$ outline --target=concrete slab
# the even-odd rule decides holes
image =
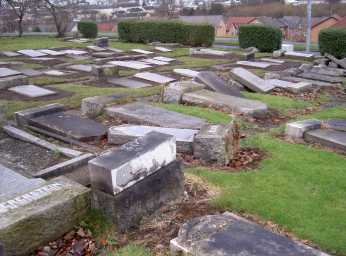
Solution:
[[[157,107],[144,103],[137,102],[119,106],[115,106],[106,108],[106,112],[108,116],[119,118],[125,121],[130,123],[132,122],[138,124],[158,126],[162,127],[175,128],[200,129],[206,122],[199,118],[187,115]]]
[[[246,99],[214,92],[207,90],[201,90],[189,93],[185,93],[182,98],[182,101],[186,103],[204,106],[208,107],[212,106],[218,108],[225,108],[232,112],[240,113],[250,115],[259,116],[264,115],[267,111],[267,105],[259,101],[255,100]]]
[[[337,68],[323,67],[319,66],[315,66],[311,68],[310,72],[311,72],[323,75],[334,76],[346,76],[346,71],[345,69]]]
[[[198,130],[192,129],[165,128],[156,126],[134,125],[121,125],[119,126],[114,126],[109,128],[108,133],[108,143],[119,145],[125,144],[126,143],[137,138],[142,137],[149,133],[153,131],[174,136],[176,140],[177,146],[177,152],[184,153],[192,153],[192,143],[194,139],[194,135],[198,132]]]
[[[29,82],[27,76],[23,75],[15,75],[17,76],[12,76],[0,78],[0,89],[5,89],[14,86],[25,84]]]
[[[234,79],[248,88],[253,91],[262,93],[266,93],[272,90],[274,87],[268,83],[266,83],[264,79],[261,78],[249,71],[243,68],[233,68],[230,73],[231,75]]]
[[[90,73],[88,72],[92,72],[92,65],[76,64],[77,65],[72,65],[67,67],[67,68],[78,71],[86,72]]]
[[[312,87],[312,83],[306,82],[300,82],[296,83],[278,79],[269,79],[265,81],[275,87],[282,88],[286,89],[295,93],[301,92],[309,89]]]
[[[190,55],[209,55],[220,56],[224,56],[229,55],[229,52],[225,51],[216,50],[207,48],[203,48],[199,49],[190,48]]]
[[[171,62],[176,61],[176,59],[162,56],[157,56],[159,57],[154,57],[153,59],[165,62]]]
[[[239,65],[245,66],[258,68],[262,68],[264,69],[276,64],[267,62],[251,61],[237,61],[236,64]]]
[[[150,65],[142,62],[134,61],[111,61],[107,64],[115,65],[120,67],[133,69],[137,70],[150,69],[151,67]]]
[[[304,133],[308,131],[317,129],[321,128],[321,121],[316,119],[309,119],[311,120],[307,120],[292,122],[287,124],[285,132],[288,137],[292,139],[302,139],[304,135]]]
[[[39,57],[43,57],[48,55],[48,54],[40,52],[41,51],[29,49],[24,49],[26,50],[21,50],[17,51],[17,52],[30,57],[34,58]]]
[[[134,75],[134,77],[149,81],[154,82],[160,84],[164,84],[175,81],[177,79],[161,75],[156,73],[148,72],[141,72],[143,73],[138,73]]]
[[[114,48],[107,48],[107,50],[108,50],[115,53],[122,53],[125,51],[120,49]]]
[[[8,68],[0,68],[0,78],[5,77],[19,75],[22,73],[20,72],[19,71]]]
[[[176,74],[187,77],[193,78],[197,77],[197,76],[199,73],[200,72],[189,69],[173,69],[173,72]]]
[[[340,150],[344,152],[346,152],[346,132],[342,131],[338,131],[330,129],[315,129],[317,130],[312,130],[304,133],[304,139],[309,142],[317,143],[330,148]]]
[[[219,77],[215,72],[209,71],[203,71],[199,72],[196,78],[197,81],[202,83],[206,85],[207,87],[208,88],[216,92],[221,93],[227,95],[239,97],[243,97],[240,91],[239,87],[230,85],[224,80]]]
[[[280,79],[285,80],[293,82],[306,82],[310,83],[315,86],[324,87],[329,87],[333,86],[333,84],[325,82],[315,80],[300,78],[301,77],[287,76]]]
[[[33,85],[21,85],[23,86],[19,86],[13,87],[9,89],[8,90],[27,97],[34,98],[51,95],[56,94],[56,92],[54,91],[43,88]]]
[[[123,87],[128,88],[142,88],[154,86],[151,84],[139,81],[133,79],[125,78],[110,78],[112,79],[108,79],[108,82],[114,85]]]
[[[162,47],[156,46],[154,49],[161,52],[172,52],[172,50],[165,47]]]
[[[69,49],[65,50],[59,51],[65,54],[72,55],[83,55],[88,53],[87,51],[73,49]]]
[[[21,56],[21,54],[13,51],[4,51],[0,52],[3,53],[1,54],[7,57],[16,57]]]
[[[147,55],[152,54],[153,54],[153,52],[141,49],[133,49],[130,51],[134,52]]]
[[[140,61],[154,65],[163,66],[163,65],[167,65],[169,64],[168,62],[164,62],[159,60],[153,59],[144,59],[140,60]]]

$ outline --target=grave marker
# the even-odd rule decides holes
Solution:
[[[23,86],[19,86],[13,87],[9,89],[8,90],[27,97],[34,98],[52,95],[57,93],[54,91],[50,90],[33,85],[21,85]]]
[[[127,78],[111,78],[107,80],[110,83],[114,85],[123,87],[128,88],[142,88],[154,86],[152,84],[146,83],[139,81]]]
[[[17,52],[27,56],[34,58],[39,57],[47,56],[47,54],[36,50],[27,49],[25,50],[20,50]]]
[[[174,69],[173,72],[179,75],[188,77],[193,78],[197,77],[197,76],[199,73],[200,72],[189,69]]]
[[[161,84],[164,84],[175,81],[177,79],[161,75],[156,73],[148,72],[141,72],[143,73],[138,73],[134,75],[134,77],[142,79],[153,82]]]
[[[5,77],[19,75],[22,73],[20,72],[12,69],[6,68],[0,68],[0,78]]]

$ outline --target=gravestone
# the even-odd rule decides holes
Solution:
[[[149,64],[161,66],[170,64],[168,62],[164,62],[159,60],[153,59],[143,59],[140,61],[142,61]]]
[[[292,122],[287,124],[285,132],[288,137],[294,139],[302,139],[304,135],[305,132],[312,130],[319,129],[321,126],[321,121],[314,119],[310,119],[312,120],[307,120]]]
[[[285,52],[284,55],[286,57],[295,59],[308,60],[313,60],[314,58],[314,54],[300,52],[288,51],[290,52]]]
[[[134,75],[134,77],[149,81],[154,82],[160,84],[164,84],[175,81],[177,79],[161,75],[156,73],[148,72],[141,72],[143,73],[138,73]]]
[[[178,81],[180,82],[176,82],[170,83],[166,88],[165,86],[164,92],[163,101],[167,103],[181,103],[183,94],[186,93],[196,91],[203,89],[204,89],[205,85],[192,81]]]
[[[33,85],[24,85],[20,86],[16,86],[9,89],[8,90],[27,97],[34,98],[52,95],[56,94],[56,92],[54,91],[43,88]]]
[[[0,78],[5,77],[19,75],[22,73],[20,72],[12,69],[6,68],[0,68]]]
[[[149,69],[152,67],[148,64],[146,64],[142,62],[134,61],[111,61],[107,64],[115,65],[120,67],[133,69],[138,70]]]
[[[65,50],[59,51],[65,54],[72,55],[83,55],[88,53],[87,51],[72,49],[67,49],[69,50]]]
[[[306,82],[301,82],[295,83],[283,80],[277,79],[269,79],[265,81],[273,86],[286,89],[294,93],[298,93],[309,89],[312,87],[312,83]]]
[[[280,79],[293,82],[306,82],[310,83],[315,86],[324,87],[329,87],[333,86],[333,84],[325,82],[314,80],[308,79],[292,76],[285,76]]]
[[[43,74],[44,73],[40,70],[37,70],[29,68],[17,68],[17,71],[24,75],[31,77],[35,76],[39,76]]]
[[[108,50],[115,53],[123,53],[124,51],[120,49],[112,48],[107,48],[107,50]]]
[[[107,131],[106,127],[100,123],[96,122],[93,120],[85,118],[82,118],[78,116],[69,114],[66,112],[58,112],[49,114],[30,119],[29,124],[58,134],[78,140],[83,141],[87,141],[100,140],[105,138]]]
[[[60,56],[65,55],[65,53],[60,51],[57,51],[49,49],[40,49],[39,52],[53,56]]]
[[[329,129],[317,129],[315,130],[311,130],[304,133],[304,140],[308,141],[309,142],[315,143],[334,149],[340,150],[344,152],[346,152],[346,132]]]
[[[63,72],[58,70],[49,70],[44,72],[45,75],[54,76],[63,76],[67,74]]]
[[[128,88],[142,88],[154,86],[151,84],[139,81],[133,79],[125,78],[109,78],[107,81],[112,84],[118,86]]]
[[[153,54],[153,52],[141,49],[132,49],[131,51],[138,53],[147,55],[152,54]]]
[[[190,104],[203,106],[208,107],[213,107],[222,109],[226,109],[232,112],[238,113],[255,116],[262,116],[266,114],[268,109],[266,104],[260,101],[237,97],[218,93],[203,89],[193,92],[183,94],[182,98],[182,102]]]
[[[99,47],[106,48],[109,46],[109,38],[107,37],[100,37],[102,38],[97,38],[95,41],[95,45]]]
[[[343,79],[338,77],[334,77],[326,75],[319,74],[310,72],[305,72],[295,75],[302,78],[313,80],[316,80],[324,82],[333,83],[343,83]]]
[[[158,126],[172,128],[176,128],[197,129],[201,128],[205,123],[205,121],[199,118],[171,111],[158,107],[153,106],[149,104],[137,102],[119,106],[115,106],[106,108],[106,112],[108,116],[119,118],[124,121],[130,123],[132,122],[138,124]]]
[[[318,66],[314,66],[310,71],[314,73],[317,73],[323,75],[334,76],[338,77],[339,76],[346,76],[346,70],[337,68],[324,67]]]
[[[331,129],[339,131],[343,131],[346,132],[346,120],[344,119],[331,119],[323,121],[322,125],[324,128]]]
[[[266,72],[264,75],[264,80],[275,79],[280,79],[280,74],[278,73],[270,72]]]
[[[16,52],[10,51],[3,51],[1,52],[4,56],[9,57],[14,57],[21,56],[21,54]]]
[[[27,56],[34,58],[39,57],[47,56],[47,54],[36,50],[27,49],[25,50],[20,50],[17,52]]]
[[[171,62],[176,61],[176,59],[162,56],[157,56],[159,57],[154,57],[153,59],[165,62]]]
[[[239,65],[251,67],[258,68],[262,68],[264,69],[277,64],[267,62],[251,61],[237,61],[236,64]]]
[[[189,69],[173,69],[173,72],[179,75],[192,78],[198,77],[197,76],[199,73],[200,72]]]
[[[338,59],[331,55],[326,53],[325,56],[327,58],[336,64],[344,69],[346,69],[346,62]]]
[[[233,68],[230,73],[233,78],[237,81],[245,86],[251,90],[255,92],[266,93],[272,90],[274,87],[270,85],[271,84],[265,82],[265,80],[261,78],[247,70],[243,68]]]
[[[174,136],[176,140],[177,146],[177,152],[182,153],[192,153],[192,144],[194,136],[199,130],[189,129],[167,128],[154,126],[134,125],[122,125],[118,126],[114,126],[108,129],[108,143],[112,144],[121,145],[126,143],[137,138],[142,137],[149,133],[153,131]]]
[[[85,72],[89,73],[92,72],[92,68],[93,66],[91,65],[81,64],[78,64],[74,65],[68,66],[68,68],[73,70]]]
[[[200,217],[196,217],[186,222],[180,229],[177,238],[173,239],[170,244],[172,256],[184,255],[205,256],[217,255],[222,256],[280,256],[329,256],[329,255],[301,243],[290,239],[288,237],[277,234],[253,222],[251,222],[241,217],[226,211],[225,213],[216,215],[208,215]]]
[[[278,58],[283,56],[285,51],[280,49],[281,50],[277,50],[273,51],[273,56],[274,58]]]
[[[251,47],[244,49],[244,53],[242,54],[244,58],[245,61],[254,61],[255,59],[255,54],[260,51],[256,48],[254,47]]]
[[[243,97],[240,91],[239,87],[233,86],[229,84],[224,80],[219,77],[215,72],[209,71],[201,71],[203,72],[199,72],[196,78],[196,80],[206,85],[207,88],[216,92],[228,95],[239,97]]]
[[[107,52],[103,51],[101,52],[93,52],[91,55],[94,57],[98,58],[102,58],[100,61],[103,61],[103,58],[107,58],[111,58],[115,55],[114,54],[113,52]],[[96,58],[95,61],[97,61]]]
[[[91,50],[97,52],[105,51],[107,49],[93,45],[90,45],[86,47],[86,48]]]
[[[96,79],[100,81],[106,81],[108,78],[117,77],[119,76],[119,69],[117,66],[111,65],[106,65],[98,66],[94,65],[92,68],[92,72]]]
[[[5,89],[14,86],[26,84],[29,82],[27,76],[21,75],[15,75],[17,76],[12,76],[0,78],[0,89]]]
[[[287,52],[293,52],[294,50],[294,45],[292,44],[282,44],[281,46],[281,50]]]
[[[172,50],[167,48],[163,47],[156,46],[154,49],[161,52],[172,52]]]
[[[221,57],[229,55],[229,52],[217,50],[206,48],[190,48],[189,53],[190,51],[190,55],[206,55],[219,56]]]
[[[271,62],[279,64],[283,64],[286,62],[284,60],[269,58],[261,58],[261,60],[267,62]]]

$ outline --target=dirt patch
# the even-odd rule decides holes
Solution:
[[[6,100],[23,101],[47,101],[59,99],[67,97],[71,97],[74,93],[65,91],[59,89],[53,88],[46,88],[48,89],[57,92],[57,94],[33,98],[18,94],[9,90],[5,89],[0,90],[0,99]]]

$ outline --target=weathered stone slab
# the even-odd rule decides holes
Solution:
[[[131,51],[138,53],[147,55],[152,54],[153,54],[153,52],[141,49],[132,49]]]
[[[159,57],[154,57],[153,59],[165,62],[171,62],[176,61],[176,59],[162,56],[157,56]]]
[[[314,73],[317,73],[322,75],[335,76],[346,76],[346,70],[337,68],[333,68],[317,66],[314,66],[310,71]]]
[[[106,108],[106,113],[110,116],[119,118],[129,123],[133,122],[137,124],[149,125],[165,127],[175,128],[200,129],[205,123],[205,121],[199,118],[171,111],[159,107],[151,106],[153,105],[137,102],[135,103],[130,103],[125,105],[119,106],[110,107]]]
[[[294,139],[302,139],[304,135],[305,132],[312,130],[319,129],[321,126],[321,121],[314,119],[310,119],[312,120],[306,120],[289,123],[286,126],[286,130],[285,132],[288,137]]]
[[[154,49],[161,52],[172,52],[172,50],[165,47],[156,46]]]
[[[116,226],[118,231],[125,231],[129,229],[138,227],[142,218],[154,212],[163,205],[179,199],[184,195],[184,176],[182,171],[180,162],[174,161],[169,164],[161,168],[145,178],[129,187],[120,193],[114,196],[95,189],[93,189],[93,198],[92,203],[94,208],[100,209]]]
[[[313,85],[323,87],[328,87],[333,86],[333,84],[325,82],[315,80],[300,78],[301,77],[288,76],[284,76],[286,77],[282,77],[281,79],[293,82],[307,82],[312,84]]]
[[[219,77],[215,72],[209,71],[203,71],[199,72],[196,78],[196,80],[206,85],[206,87],[216,92],[221,93],[227,95],[239,97],[243,97],[241,93],[239,87],[230,85],[224,80]]]
[[[283,60],[271,58],[261,58],[262,61],[275,63],[279,64],[283,64],[286,62]]]
[[[21,54],[16,52],[10,51],[3,51],[1,52],[4,56],[9,57],[14,57],[21,56]]]
[[[106,49],[115,53],[123,53],[124,51],[120,49],[114,48],[108,48]]]
[[[181,103],[182,97],[184,93],[196,91],[200,90],[205,88],[206,87],[202,84],[192,81],[181,81],[177,82],[174,82],[169,84],[164,90],[164,97],[163,101],[167,103]]]
[[[0,201],[0,239],[3,244],[6,255],[16,255],[20,256],[29,255],[40,246],[58,238],[72,229],[78,224],[85,215],[90,207],[90,193],[89,189],[67,179],[63,177],[52,180],[35,189],[14,197],[7,201]]]
[[[277,64],[267,62],[251,61],[237,61],[236,64],[239,65],[245,66],[258,68],[262,68],[264,69]]]
[[[56,94],[56,92],[54,91],[43,88],[33,85],[24,85],[20,86],[16,86],[9,89],[7,90],[14,92],[18,94],[32,98],[40,97],[45,96]]]
[[[63,76],[67,74],[63,72],[58,70],[49,70],[44,72],[45,75],[54,76]]]
[[[95,45],[90,45],[86,47],[86,48],[96,52],[106,51],[106,49]]]
[[[119,69],[117,66],[111,65],[103,65],[97,66],[99,65],[94,65],[92,68],[92,72],[96,79],[100,81],[105,81],[109,78],[118,77],[119,75]]]
[[[59,51],[65,54],[72,55],[83,55],[88,53],[87,51],[79,50],[71,49],[67,49],[69,50],[65,50]]]
[[[338,59],[331,55],[326,53],[325,56],[327,58],[338,65],[339,66],[343,68],[344,69],[346,69],[346,63],[343,61]]]
[[[65,53],[60,51],[57,51],[49,49],[42,49],[38,50],[39,52],[53,56],[60,56],[65,55]]]
[[[22,73],[20,72],[12,69],[6,68],[0,68],[0,78],[5,77],[17,75],[19,75]]]
[[[100,37],[102,38],[98,38],[95,40],[95,44],[96,46],[105,48],[109,46],[109,38],[107,37]]]
[[[65,112],[59,112],[41,116],[35,118],[31,118],[29,121],[30,124],[46,130],[78,140],[82,141],[86,141],[99,140],[105,137],[107,130],[105,126],[93,120],[85,118],[82,118],[78,116],[69,114]]]
[[[285,51],[281,49],[279,50],[277,50],[273,51],[273,57],[275,58],[282,57],[283,56]]]
[[[343,81],[343,79],[338,77],[334,77],[326,75],[319,74],[310,72],[304,72],[296,75],[297,76],[303,78],[312,80],[316,80],[324,82],[333,83],[342,83]]]
[[[189,69],[174,69],[173,72],[179,75],[188,77],[193,78],[197,77],[197,76],[199,73],[200,72]]]
[[[43,72],[42,71],[29,68],[17,68],[17,71],[24,75],[32,77],[35,76],[39,76],[43,74]]]
[[[120,67],[133,69],[138,70],[149,69],[152,67],[148,64],[146,64],[142,62],[134,61],[110,61],[109,64],[118,66]]]
[[[27,56],[34,58],[39,57],[47,56],[47,54],[45,53],[43,53],[37,50],[25,49],[27,50],[20,50],[17,52]]]
[[[267,256],[271,255],[290,256],[329,256],[329,255],[301,243],[290,239],[287,237],[276,234],[255,223],[231,213],[227,212],[226,213],[217,215],[209,215],[194,218],[184,224],[179,231],[178,237],[171,241],[171,255],[176,256],[183,252],[183,255],[206,256],[216,255],[221,256]]]
[[[185,93],[182,98],[182,101],[186,103],[204,106],[208,107],[225,108],[232,112],[240,113],[249,115],[258,116],[264,115],[267,111],[267,105],[259,101],[255,100],[246,99],[214,92],[207,90],[201,90],[189,93]]]
[[[294,45],[292,44],[282,44],[281,46],[281,50],[285,51],[286,52],[293,52],[294,50]]]
[[[323,128],[331,129],[339,131],[343,131],[346,132],[346,120],[344,119],[331,119],[327,120],[324,120],[322,124]]]
[[[81,64],[78,64],[74,65],[68,66],[68,68],[73,70],[85,72],[92,72],[92,67],[94,66],[90,65]]]
[[[153,131],[174,136],[176,140],[177,146],[177,152],[184,153],[192,153],[192,144],[194,136],[199,130],[189,129],[167,128],[155,126],[133,125],[121,125],[119,126],[114,126],[109,128],[108,133],[108,143],[119,145],[125,144],[126,143],[137,138],[142,137],[149,133]]]
[[[251,90],[256,92],[265,93],[271,91],[274,87],[268,83],[266,83],[264,79],[262,79],[256,75],[247,70],[243,68],[233,68],[230,73],[233,78]]]
[[[151,65],[156,65],[161,66],[170,64],[168,62],[164,62],[159,60],[153,59],[142,59],[141,61],[145,62],[146,63],[153,64]]]
[[[10,87],[19,85],[26,84],[29,82],[27,77],[23,75],[15,75],[17,76],[12,76],[0,78],[0,89],[5,89]]]
[[[290,58],[297,59],[301,59],[305,60],[306,59],[310,60],[314,59],[314,54],[304,53],[302,52],[288,51],[284,53],[284,56]]]
[[[175,81],[177,79],[161,75],[156,73],[148,72],[141,72],[143,73],[138,73],[134,75],[134,77],[142,79],[153,82],[161,84],[164,84]]]
[[[173,136],[156,132],[150,132],[144,136],[128,143],[115,150],[110,150],[103,153],[98,157],[90,161],[89,162],[89,169],[92,188],[100,190],[113,195],[117,194],[136,183],[170,163],[176,159],[176,144],[175,139]]]
[[[297,93],[311,88],[312,87],[312,83],[306,82],[301,82],[295,83],[283,80],[277,79],[270,79],[266,80],[266,82],[271,84],[272,86],[286,89],[295,93]]]
[[[141,88],[154,86],[151,84],[139,81],[133,79],[125,78],[112,78],[107,80],[110,83],[114,85],[123,87],[128,88]]]
[[[330,148],[335,149],[341,150],[345,152],[346,152],[346,132],[342,131],[338,131],[330,129],[318,129],[314,130],[308,131],[304,133],[304,139],[309,142],[317,143]]]
[[[229,55],[229,52],[217,50],[205,48],[199,48],[201,49],[194,48],[190,48],[190,55],[209,55],[220,56],[224,56]]]

